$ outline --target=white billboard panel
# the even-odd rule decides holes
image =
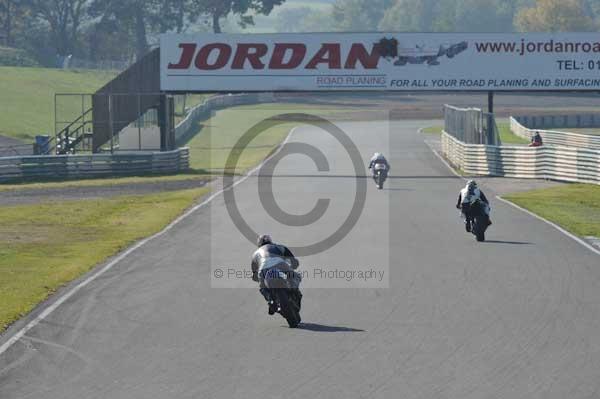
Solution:
[[[463,34],[441,33],[309,33],[305,34],[227,34],[165,35],[161,36],[161,89],[165,91],[294,91],[344,90],[421,91],[478,90],[600,90],[600,35],[593,33]]]

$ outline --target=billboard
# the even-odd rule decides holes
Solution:
[[[161,56],[161,91],[325,91],[358,90],[407,91],[497,90],[526,91],[539,90],[600,90],[600,36],[596,33],[459,34],[451,33],[317,33],[295,34],[227,34],[163,35],[160,40]]]

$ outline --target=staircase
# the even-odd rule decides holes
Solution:
[[[148,110],[152,108],[158,109],[160,114],[161,107],[164,96],[160,91],[160,52],[158,48],[153,50],[92,95],[93,123],[92,152],[97,152],[107,143],[123,129],[136,120]]]
[[[100,152],[110,142],[113,151],[113,143],[118,142],[118,136],[121,131],[144,115],[148,110],[156,109],[158,113],[158,118],[161,135],[161,151],[171,150],[175,148],[174,129],[174,112],[173,99],[160,91],[160,51],[157,47],[90,96],[91,98],[91,108],[85,110],[82,104],[81,115],[57,132],[54,141],[50,143],[52,148],[50,152],[58,154],[72,154],[78,151],[90,151],[94,153]]]
[[[90,108],[59,132],[57,133],[54,144],[54,148],[51,147],[57,155],[74,154],[77,150],[82,151],[87,151],[91,150],[91,147],[93,135],[90,130],[92,109]],[[88,130],[86,132],[86,126]]]

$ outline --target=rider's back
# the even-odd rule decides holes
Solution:
[[[256,265],[258,272],[278,265],[283,262],[288,263],[287,261],[290,256],[288,255],[289,251],[286,246],[275,244],[267,244],[262,246],[255,251],[253,255],[252,260],[253,265]]]
[[[471,189],[467,187],[466,187],[461,190],[461,194],[462,202],[463,204],[468,203],[470,203],[481,197],[481,193],[479,189],[475,188]]]

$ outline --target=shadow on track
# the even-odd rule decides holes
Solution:
[[[297,329],[312,331],[319,332],[364,332],[365,330],[346,327],[336,326],[331,326],[313,323],[305,323],[303,322],[298,325]]]
[[[529,242],[510,241],[494,240],[487,240],[483,242],[486,243],[504,244],[513,245],[533,245],[533,243]]]

